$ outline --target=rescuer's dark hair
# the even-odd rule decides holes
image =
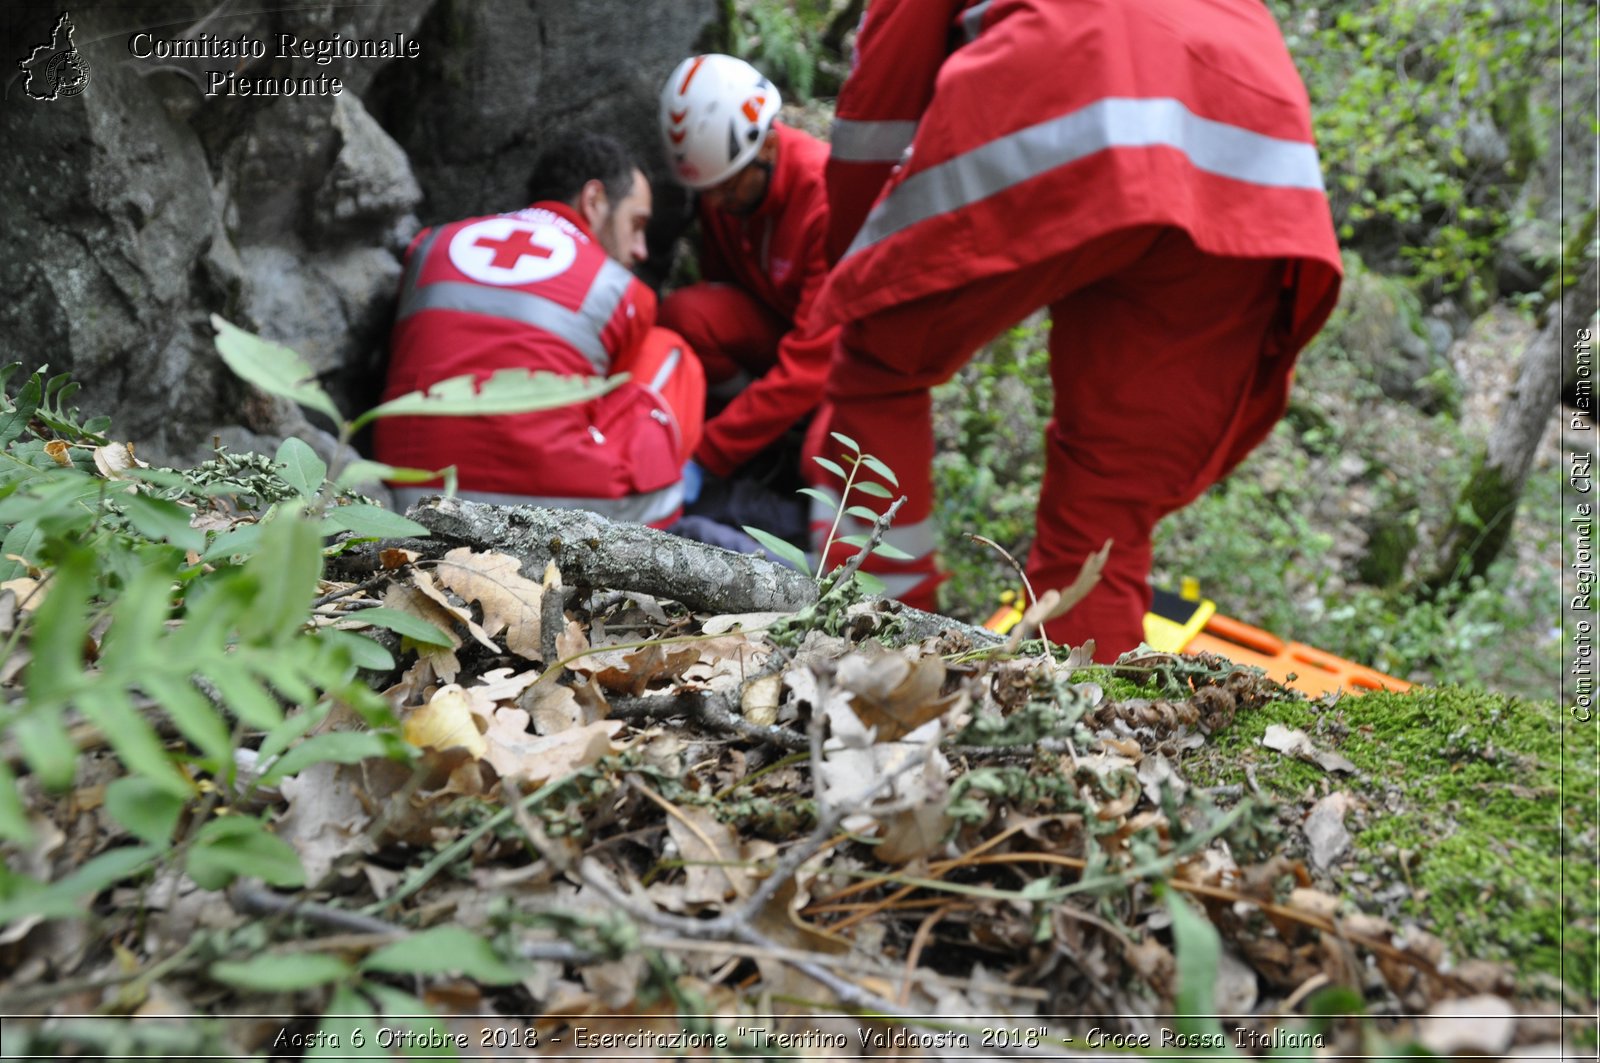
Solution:
[[[533,168],[528,190],[529,202],[552,200],[574,205],[583,186],[590,180],[600,179],[612,206],[627,197],[633,190],[633,175],[637,167],[632,155],[622,143],[609,135],[590,132],[574,132],[555,137],[544,146]]]

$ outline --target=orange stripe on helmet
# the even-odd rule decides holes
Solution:
[[[706,56],[702,55],[695,58],[687,71],[678,91],[680,95],[686,92],[692,79],[704,61]]]

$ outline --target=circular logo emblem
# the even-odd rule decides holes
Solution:
[[[451,240],[449,254],[452,264],[463,273],[481,283],[504,286],[521,285],[551,278],[567,270],[575,260],[576,246],[572,238],[555,226],[502,217],[483,220],[463,228]]]
[[[77,50],[73,49],[58,54],[51,59],[46,69],[46,80],[50,90],[56,97],[69,97],[79,95],[88,84],[89,72],[88,65]]]

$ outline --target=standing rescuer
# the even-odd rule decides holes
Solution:
[[[464,220],[422,231],[407,252],[384,399],[469,373],[481,382],[501,368],[518,368],[581,376],[632,375],[621,387],[582,404],[529,413],[466,417],[394,417],[378,421],[374,441],[377,458],[392,465],[433,469],[457,465],[462,497],[485,502],[583,508],[619,519],[666,527],[682,510],[681,467],[698,442],[703,414],[704,378],[694,353],[676,333],[654,326],[656,296],[629,271],[646,256],[644,232],[651,215],[650,186],[620,143],[604,135],[580,134],[553,141],[537,161],[530,189],[531,206],[515,212]],[[395,487],[401,506],[438,488]]]
[[[662,88],[659,120],[667,160],[677,182],[697,192],[701,237],[700,267],[704,281],[669,294],[662,306],[661,323],[681,333],[702,358],[713,401],[728,401],[710,420],[685,477],[692,495],[701,472],[724,478],[814,410],[819,403],[837,330],[817,324],[812,308],[826,272],[827,206],[824,172],[829,148],[813,137],[775,121],[781,102],[778,90],[750,64],[727,55],[707,54],[684,59]]]
[[[851,437],[895,469],[907,500],[888,539],[915,559],[866,563],[907,603],[931,608],[939,576],[933,549],[931,387],[950,378],[978,347],[1037,308],[1048,307],[1054,404],[1029,577],[1037,592],[1070,584],[1088,555],[1113,541],[1102,579],[1086,599],[1048,627],[1052,639],[1076,644],[1095,639],[1097,659],[1110,660],[1141,642],[1154,524],[1229,471],[1262,439],[1285,410],[1294,359],[1327,318],[1337,298],[1342,269],[1312,134],[1307,96],[1271,14],[1256,0],[872,0],[858,34],[856,65],[839,98],[827,171],[834,269],[818,299],[817,316],[846,324],[830,368],[826,405],[808,438],[809,453],[841,457],[829,429]]]

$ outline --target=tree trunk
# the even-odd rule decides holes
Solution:
[[[1523,355],[1516,377],[1474,470],[1460,494],[1455,514],[1440,543],[1438,565],[1427,584],[1438,591],[1453,582],[1484,573],[1501,551],[1509,537],[1518,503],[1536,452],[1561,393],[1569,351],[1578,338],[1579,330],[1589,328],[1596,312],[1596,267],[1591,259],[1575,284],[1567,287],[1562,300]]]

